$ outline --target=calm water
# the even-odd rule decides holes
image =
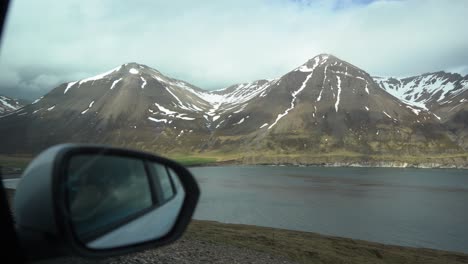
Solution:
[[[271,167],[270,167],[252,166],[254,167],[202,167],[190,169],[198,180],[202,191],[201,198],[195,214],[195,219],[214,220],[227,223],[238,223],[305,231],[407,246],[434,248],[468,253],[468,170],[368,168]]]

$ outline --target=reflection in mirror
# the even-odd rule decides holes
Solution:
[[[73,156],[70,160],[67,173],[66,188],[69,218],[78,239],[92,249],[102,249],[130,245],[156,239],[166,235],[173,227],[183,203],[185,193],[174,171],[162,164],[147,161],[124,156],[93,154],[81,154]]]
[[[75,230],[79,237],[90,238],[95,234],[99,234],[100,230],[129,216],[152,206],[151,197],[151,193],[143,162],[140,160],[125,158],[116,156],[101,156],[82,155],[71,158],[68,180],[68,195],[71,218],[74,224]]]
[[[170,178],[169,171],[165,166],[158,164],[154,163],[150,166],[154,169],[154,182],[156,186],[155,187],[160,190],[160,195],[157,200],[161,202],[159,203],[163,203],[173,197],[175,193],[174,185],[171,180]]]

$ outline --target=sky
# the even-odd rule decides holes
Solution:
[[[18,98],[33,99],[43,95],[60,84],[99,74],[127,62],[136,62],[150,66],[173,78],[181,79],[207,90],[219,89],[237,83],[281,76],[320,53],[330,53],[363,69],[372,75],[385,76],[409,76],[427,72],[443,70],[468,74],[468,1],[464,0],[380,0],[235,0],[200,1],[182,0],[161,1],[69,0],[12,0],[0,48],[0,94]]]

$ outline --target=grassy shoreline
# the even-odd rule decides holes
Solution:
[[[233,224],[226,224],[210,221],[193,220],[184,236],[188,239],[195,239],[215,243],[227,244],[242,248],[247,248],[273,255],[282,256],[299,263],[414,263],[468,263],[468,254],[423,248],[416,248],[382,244],[360,240],[338,237],[322,235],[315,233],[295,231],[256,226]]]
[[[185,166],[190,167],[217,166],[237,166],[248,165],[271,166],[294,166],[317,167],[355,167],[378,168],[426,168],[431,169],[435,168],[446,169],[468,169],[468,153],[464,154],[442,155],[436,156],[418,157],[398,156],[400,157],[388,156],[372,156],[354,155],[349,153],[346,155],[336,155],[332,153],[324,153],[311,156],[307,154],[283,155],[269,155],[261,157],[254,156],[225,155],[217,153],[206,153],[198,155],[186,155],[178,154],[166,156]],[[21,174],[33,157],[26,155],[0,155],[0,165],[3,175],[16,174]]]
[[[379,168],[420,168],[461,169],[468,169],[468,153],[447,155],[423,156],[416,156],[366,155],[351,153],[323,153],[314,155],[297,153],[299,154],[250,156],[247,152],[245,156],[227,155],[225,156],[221,154],[211,153],[205,153],[198,156],[186,155],[168,156],[186,166],[194,167],[207,166],[228,166],[233,165],[237,166],[248,165],[271,166],[294,166],[317,167],[356,167]]]

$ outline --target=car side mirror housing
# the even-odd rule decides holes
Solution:
[[[23,248],[33,260],[69,255],[76,255],[84,257],[106,257],[120,255],[165,245],[174,241],[182,235],[190,221],[197,203],[200,191],[194,178],[186,168],[171,160],[143,152],[97,145],[64,144],[52,147],[39,154],[30,164],[23,174],[16,191],[13,211],[20,242]]]

